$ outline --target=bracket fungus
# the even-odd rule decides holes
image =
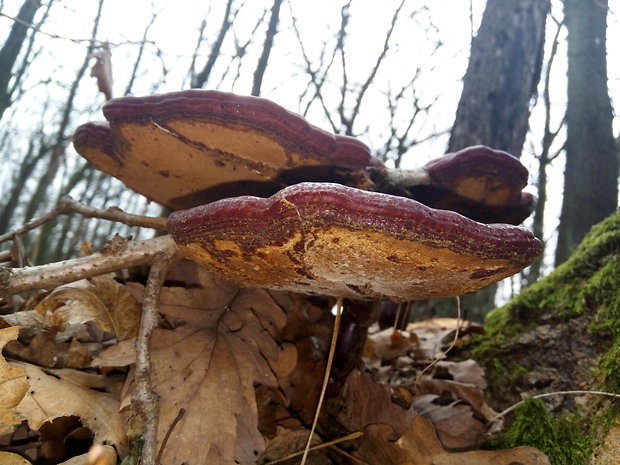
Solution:
[[[269,198],[246,196],[230,198],[171,214],[168,220],[168,230],[182,251],[211,271],[242,286],[259,287],[364,300],[388,299],[398,302],[426,298],[452,296],[474,291],[513,274],[527,266],[541,251],[541,242],[523,228],[504,224],[481,224],[454,212],[432,209],[412,199],[358,189],[331,183],[301,183],[284,189]]]
[[[371,155],[369,147],[354,138],[331,134],[310,124],[303,118],[266,99],[205,90],[187,90],[179,92],[143,97],[124,97],[110,100],[102,107],[106,122],[84,124],[77,129],[73,140],[76,150],[99,169],[116,177],[136,191],[173,210],[189,208],[224,198],[245,195],[268,197],[284,187],[301,182],[333,182],[367,190],[390,193],[413,198],[432,207],[456,211],[480,222],[521,223],[533,210],[533,196],[521,192],[527,181],[527,170],[514,156],[484,147],[473,147],[433,160],[421,168],[410,170],[386,168],[382,162]]]
[[[505,152],[482,146],[473,146],[432,160],[420,168],[391,170],[378,168],[369,168],[372,178],[377,182],[376,190],[413,198],[433,208],[455,211],[474,220],[485,223],[501,223],[520,224],[530,215],[534,207],[535,199],[532,194],[523,192],[528,180],[528,170],[517,158]]]
[[[104,105],[103,112],[109,123],[87,123],[77,129],[73,139],[76,150],[99,169],[116,177],[138,192],[173,210],[192,207],[223,198],[241,195],[271,195],[283,187],[303,181],[331,181],[363,187],[370,183],[360,170],[369,166],[378,166],[382,163],[371,155],[368,147],[355,138],[331,134],[310,124],[303,118],[266,99],[215,91],[189,90],[144,97],[125,97],[111,100]]]

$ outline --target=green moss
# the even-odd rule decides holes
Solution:
[[[615,213],[594,227],[568,260],[554,271],[551,275],[528,288],[509,304],[506,310],[512,318],[525,324],[537,320],[542,314],[551,313],[556,317],[566,319],[581,315],[605,302],[612,302],[619,294],[618,279],[620,279],[620,211]],[[619,304],[616,299],[616,312]]]
[[[515,418],[510,427],[499,441],[492,444],[492,448],[511,448],[526,445],[538,448],[546,454],[553,465],[583,465],[587,464],[593,448],[592,443],[581,428],[584,423],[583,419],[579,413],[565,413],[558,419],[550,417],[543,402],[538,399],[532,399],[519,406],[515,412]]]
[[[511,344],[524,332],[534,327],[543,315],[560,321],[587,314],[592,316],[590,331],[612,334],[620,345],[620,211],[618,211],[594,227],[568,260],[547,277],[526,289],[508,304],[489,313],[485,322],[486,334],[474,340],[471,346],[472,356],[485,365],[491,378],[503,377],[519,367],[505,367],[502,358]],[[609,360],[603,360],[605,379],[609,380],[614,371],[620,380],[620,371],[616,360],[610,355]]]
[[[556,269],[552,274],[526,289],[508,304],[491,312],[486,319],[486,334],[473,340],[469,347],[472,356],[486,368],[490,389],[495,401],[509,404],[515,401],[516,391],[512,387],[527,369],[512,360],[515,343],[524,333],[535,328],[542,317],[547,324],[559,324],[572,318],[585,316],[588,326],[583,329],[605,341],[612,341],[607,347],[601,344],[600,357],[592,369],[593,381],[591,389],[620,393],[620,210],[592,229],[567,262]],[[502,448],[526,445],[537,447],[546,453],[554,465],[587,464],[597,438],[603,438],[610,426],[618,424],[620,419],[620,404],[605,398],[590,398],[586,418],[577,413],[564,413],[556,418],[551,418],[541,400],[529,401],[518,408],[509,430],[492,446]]]

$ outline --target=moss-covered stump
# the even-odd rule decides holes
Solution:
[[[508,407],[525,397],[558,391],[577,390],[595,390],[620,393],[620,212],[616,212],[592,229],[568,261],[546,278],[526,289],[510,303],[491,312],[486,319],[486,334],[473,343],[472,356],[486,367],[491,403],[500,408]],[[517,411],[510,430],[500,441],[502,447],[527,442],[528,431],[537,430],[536,421],[547,425],[541,431],[548,431],[550,437],[542,438],[537,446],[546,452],[555,465],[599,463],[592,453],[598,443],[602,443],[610,427],[620,421],[620,399],[588,395],[557,395],[543,398],[545,409],[533,408],[530,401]],[[549,418],[531,412],[549,412]],[[584,440],[575,441],[575,435]]]

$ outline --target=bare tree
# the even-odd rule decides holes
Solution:
[[[0,119],[5,111],[10,105],[14,88],[9,87],[11,80],[17,73],[13,72],[16,62],[27,36],[28,29],[41,5],[40,0],[25,0],[20,9],[7,38],[4,44],[0,50]]]
[[[482,144],[520,156],[527,134],[531,99],[535,96],[540,77],[544,48],[546,19],[550,9],[550,0],[521,0],[509,2],[501,0],[488,0],[478,33],[472,42],[469,65],[464,78],[462,94],[459,103],[447,150],[453,152],[469,146]],[[462,305],[469,318],[480,319],[495,306],[496,286],[491,286],[476,293],[462,297]]]
[[[540,152],[537,156],[538,167],[536,179],[538,198],[533,214],[532,229],[534,235],[545,242],[544,224],[545,210],[547,199],[547,169],[549,165],[559,154],[562,148],[552,151],[553,144],[564,124],[564,120],[553,130],[551,126],[552,109],[551,94],[551,74],[556,56],[559,43],[559,36],[563,26],[560,22],[551,15],[551,17],[557,26],[556,31],[552,40],[551,49],[547,60],[542,98],[545,113],[543,134]],[[544,251],[531,265],[525,275],[526,284],[531,284],[539,280],[544,255]]]
[[[264,75],[267,67],[270,54],[273,47],[274,39],[277,32],[282,0],[274,0],[273,6],[272,6],[270,19],[266,33],[261,55],[258,62],[254,75],[251,95],[257,96],[260,95],[260,91]]]
[[[225,38],[232,26],[235,14],[231,13],[234,0],[227,1],[222,22],[217,37],[211,48],[207,61],[201,71],[197,73],[194,72],[195,61],[197,60],[199,45],[203,41],[206,25],[206,19],[203,20],[201,24],[197,46],[192,59],[191,78],[191,87],[196,88],[202,88],[207,83],[217,59],[221,54],[222,46]]]
[[[613,113],[607,86],[607,62],[606,33],[608,4],[607,0],[564,0],[566,26],[568,31],[568,83],[566,160],[563,200],[556,253],[556,266],[566,260],[574,247],[578,244],[593,225],[601,221],[617,209],[619,163],[612,127]]]

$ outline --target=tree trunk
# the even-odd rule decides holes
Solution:
[[[571,251],[582,239],[591,227],[615,211],[617,207],[618,192],[617,179],[619,170],[617,152],[612,130],[613,113],[607,87],[606,42],[606,21],[608,6],[607,0],[565,0],[565,20],[568,32],[568,81],[566,157],[564,193],[556,253],[556,266],[567,259]]]
[[[520,0],[507,2],[503,0],[488,0],[480,28],[472,43],[469,66],[464,78],[463,89],[451,135],[448,150],[452,152],[472,145],[483,144],[520,156],[528,128],[530,102],[536,91],[540,76],[544,45],[546,19],[550,6],[549,0]]]
[[[36,13],[41,6],[40,0],[25,0],[18,13],[17,17],[5,42],[0,51],[0,119],[5,111],[10,105],[11,99],[11,92],[9,92],[9,85],[12,75],[12,71],[27,34],[28,29],[27,25],[31,24]]]
[[[266,34],[262,52],[255,71],[251,95],[256,96],[260,95],[263,77],[267,67],[269,57],[277,31],[279,21],[280,7],[282,3],[282,0],[274,0],[271,12],[271,16]]]
[[[546,19],[550,8],[550,0],[488,0],[479,30],[472,43],[469,65],[464,78],[463,88],[449,142],[448,151],[453,152],[469,146],[482,144],[520,156],[527,132],[531,98],[535,95],[539,81],[544,48]],[[492,286],[477,293],[464,296],[460,301],[469,318],[480,320],[494,306],[496,286]],[[453,308],[454,304],[451,299],[448,304]]]

